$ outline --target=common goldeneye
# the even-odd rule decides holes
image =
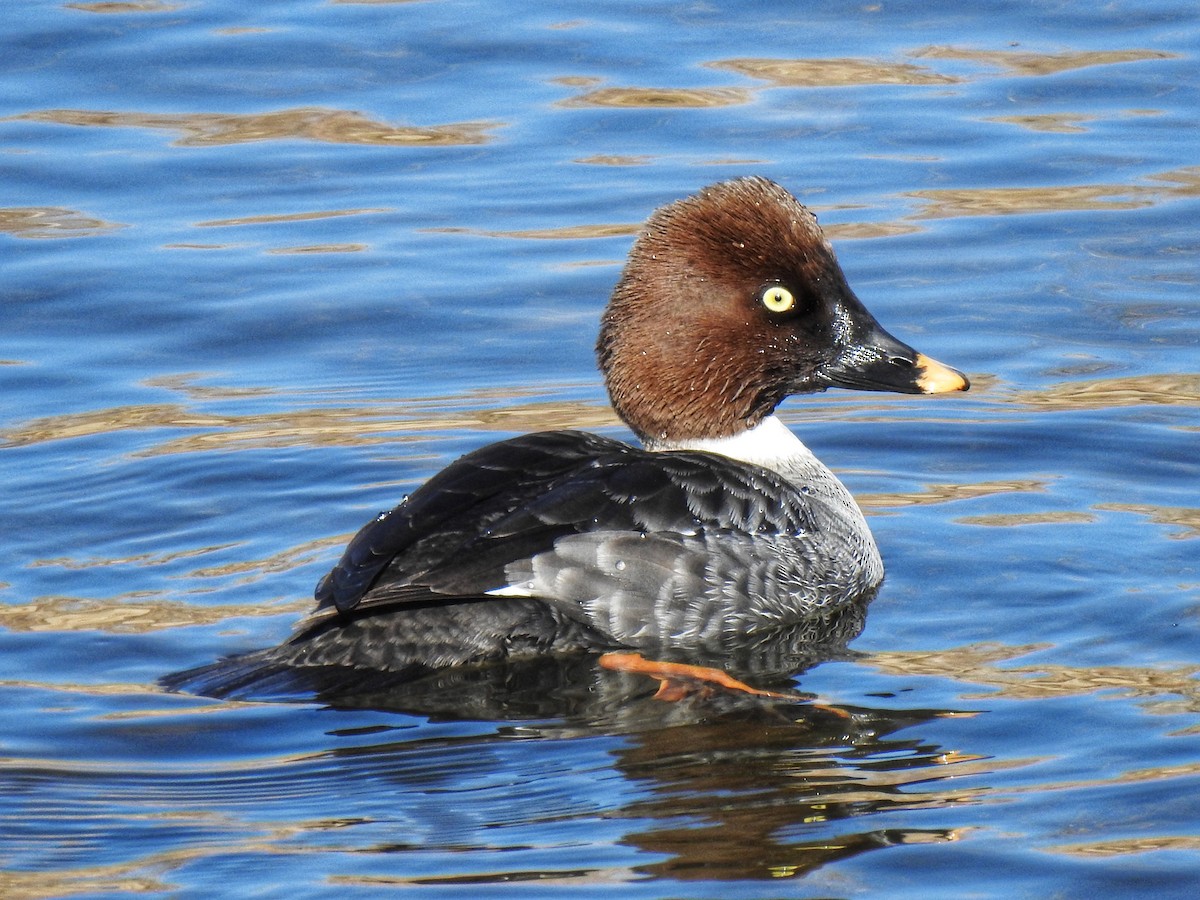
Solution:
[[[485,446],[455,461],[394,508],[362,527],[316,590],[317,610],[283,646],[205,667],[205,692],[228,693],[280,669],[337,666],[403,673],[533,652],[581,648],[631,650],[666,656],[682,650],[716,654],[780,629],[803,629],[873,595],[883,579],[883,564],[863,515],[845,487],[773,413],[784,397],[831,388],[926,394],[968,390],[968,378],[889,336],[855,296],[813,214],[782,187],[762,177],[722,182],[655,211],[638,236],[602,319],[596,352],[614,408],[642,442],[642,448],[577,430],[533,433]]]

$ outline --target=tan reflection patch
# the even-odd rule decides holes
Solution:
[[[311,221],[338,217],[385,213],[393,211],[391,207],[379,208],[356,208],[340,210],[317,210],[298,213],[257,215],[217,220],[208,220],[195,223],[195,227],[222,227],[279,223],[284,222]]]
[[[988,117],[985,121],[1016,125],[1035,132],[1058,133],[1079,133],[1088,131],[1082,124],[1094,121],[1097,117],[1088,115],[1065,114],[1050,114],[996,117]]]
[[[27,604],[0,605],[0,626],[15,632],[60,632],[99,631],[107,633],[146,633],[179,627],[217,624],[236,617],[263,617],[308,611],[314,603],[309,599],[266,604],[205,606],[182,602],[176,594],[169,598],[154,592],[156,599],[135,595],[98,600],[59,596],[39,598]]]
[[[1022,492],[1041,493],[1046,490],[1047,482],[1039,480],[1002,480],[963,484],[927,484],[922,491],[915,492],[884,494],[867,494],[857,497],[860,506],[874,510],[879,509],[931,505],[1000,494]]]
[[[1047,524],[1088,524],[1096,521],[1096,516],[1090,513],[1071,511],[1043,511],[1024,513],[977,515],[955,518],[954,523],[961,524],[994,527],[1008,527]]]
[[[736,88],[660,88],[614,87],[595,90],[571,99],[560,101],[558,105],[571,108],[590,107],[669,108],[713,108],[745,104],[751,100],[752,92]]]
[[[1065,845],[1046,848],[1048,852],[1059,853],[1072,856],[1104,858],[1116,856],[1122,856],[1167,850],[1180,850],[1194,853],[1200,850],[1200,835],[1184,835],[1180,836],[1162,836],[1130,838]]]
[[[1162,200],[1200,196],[1200,167],[1184,167],[1148,176],[1148,180],[1162,183],[1166,186],[1104,184],[1096,185],[1068,185],[1037,188],[998,188],[930,190],[909,192],[903,195],[927,201],[928,207],[909,218],[919,219],[1020,214],[1074,210],[1114,210],[1146,207]]]
[[[621,167],[647,165],[655,158],[647,155],[597,155],[589,157],[575,159],[574,162],[581,164]]]
[[[0,894],[7,900],[41,900],[48,897],[69,897],[83,894],[128,895],[177,893],[181,886],[169,880],[172,872],[187,867],[202,868],[207,860],[222,861],[233,852],[251,858],[277,860],[284,867],[288,856],[300,858],[310,855],[312,845],[330,846],[330,839],[304,839],[307,834],[331,833],[353,824],[364,824],[370,820],[303,820],[286,823],[225,815],[211,809],[193,808],[176,811],[121,813],[126,823],[135,822],[147,828],[166,821],[180,828],[190,823],[199,835],[219,830],[223,838],[218,842],[197,841],[193,846],[146,853],[127,862],[26,871],[9,868],[0,872]],[[261,770],[298,761],[302,757],[277,757],[267,760],[256,759],[248,770],[261,778]],[[128,778],[127,771],[113,772],[72,762],[67,772],[88,771],[93,777],[102,772],[112,778]],[[20,763],[50,772],[65,771],[60,760],[29,759]],[[154,771],[169,771],[168,765],[158,765]],[[75,812],[71,822],[76,825],[81,813]],[[205,771],[222,771],[223,767],[206,767]]]
[[[449,430],[492,431],[531,431],[561,428],[597,428],[620,424],[610,407],[574,401],[545,401],[482,409],[461,409],[463,402],[479,402],[490,399],[482,392],[458,398],[437,397],[414,401],[396,401],[394,405],[350,407],[323,407],[244,415],[199,413],[179,403],[118,407],[37,419],[0,433],[0,446],[21,446],[127,430],[192,429],[195,433],[168,440],[130,455],[149,456],[220,449],[250,449],[292,446],[360,446],[384,443],[399,445],[423,440],[425,432]],[[537,395],[533,390],[520,395],[509,391],[508,400]]]
[[[314,245],[268,249],[267,253],[275,255],[310,254],[341,253],[361,252],[369,249],[367,244],[349,243],[347,244],[334,244]]]
[[[30,568],[54,567],[69,570],[84,570],[115,565],[147,567],[171,564],[177,561],[201,557],[210,553],[232,549],[238,543],[227,543],[218,545],[168,552],[146,553],[122,557],[75,559],[68,557],[59,557],[35,560],[26,564]]]
[[[831,240],[850,240],[894,237],[924,231],[923,227],[917,224],[897,222],[862,222],[825,225],[821,228]]]
[[[550,79],[550,83],[566,87],[582,88],[591,87],[602,83],[603,79],[598,77],[586,76],[560,76]]]
[[[1003,69],[1015,74],[1025,76],[1043,76],[1083,68],[1121,63],[1178,58],[1178,54],[1163,51],[1143,49],[1068,52],[1043,54],[1025,51],[991,51],[949,46],[929,46],[911,54],[915,58],[944,59],[968,61]]]
[[[420,229],[424,233],[441,233],[466,234],[478,236],[539,240],[567,240],[590,239],[636,235],[642,227],[638,224],[594,224],[511,231],[494,231],[456,227],[451,227]]]
[[[13,116],[12,120],[24,120],[77,126],[143,128],[176,131],[183,135],[174,143],[178,146],[216,146],[275,140],[303,139],[328,143],[434,147],[484,144],[493,139],[489,133],[503,123],[467,122],[424,127],[392,126],[375,122],[356,112],[316,107],[305,107],[258,114],[170,114],[62,109],[36,111]]]
[[[1096,510],[1133,513],[1145,516],[1153,523],[1181,528],[1182,532],[1169,535],[1172,539],[1188,539],[1200,537],[1200,508],[1184,507],[1167,507],[1144,504],[1102,503],[1095,506]]]
[[[0,233],[7,233],[17,238],[39,239],[72,238],[94,236],[127,227],[123,224],[92,218],[76,210],[60,207],[13,207],[0,209]]]
[[[1148,176],[1150,180],[1164,182],[1175,186],[1170,191],[1171,196],[1178,196],[1191,197],[1200,196],[1200,166],[1195,167],[1186,167]]]
[[[1143,375],[1058,383],[1040,391],[1018,392],[1013,395],[1013,401],[1026,406],[1049,411],[1059,411],[1081,409],[1104,409],[1144,405],[1173,405],[1195,407],[1200,406],[1200,374],[1170,373],[1158,375]]]
[[[1142,208],[1151,205],[1153,201],[1146,188],[1130,185],[1064,185],[1030,188],[936,189],[909,192],[904,195],[927,201],[927,207],[912,217],[919,219],[1009,215],[1070,210],[1110,210]]]
[[[991,693],[963,696],[969,699],[984,699],[995,696],[1017,699],[1045,699],[1106,691],[1155,702],[1147,707],[1167,713],[1200,712],[1200,665],[1165,668],[1130,666],[1073,667],[1053,664],[1032,664],[1023,666],[997,665],[1042,649],[1049,645],[1008,646],[996,644],[975,644],[939,651],[885,651],[869,654],[865,662],[888,674],[931,676],[972,683],[993,689]]]
[[[123,2],[65,3],[65,7],[93,13],[115,13],[119,14],[136,13],[148,13],[173,11],[181,8],[180,4],[164,2],[160,0],[127,0]]]
[[[707,67],[736,73],[772,82],[775,86],[796,87],[829,87],[894,84],[917,85],[943,85],[957,83],[963,79],[936,73],[925,67],[906,63],[893,63],[854,58],[802,59],[740,58],[705,63]]]

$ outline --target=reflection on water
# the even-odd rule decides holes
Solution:
[[[356,112],[321,108],[295,108],[255,114],[167,114],[69,109],[49,109],[23,113],[11,119],[64,125],[115,128],[145,128],[181,132],[175,145],[183,147],[217,146],[274,140],[297,139],[346,144],[405,146],[451,146],[483,144],[492,139],[489,133],[500,123],[466,122],[425,127],[393,126],[375,122]]]
[[[870,654],[865,661],[872,666],[888,672],[929,676],[946,676],[990,689],[987,693],[964,694],[965,699],[977,701],[987,697],[1038,699],[1113,691],[1113,696],[1132,697],[1151,702],[1146,705],[1164,712],[1183,708],[1200,713],[1200,682],[1196,679],[1200,666],[1190,666],[1167,669],[1143,666],[1095,666],[1084,668],[1047,664],[1012,665],[1012,661],[1048,648],[1044,646],[1006,646],[989,644],[964,646],[938,651],[908,652],[882,651]]]
[[[143,633],[184,626],[222,623],[232,618],[274,616],[283,613],[299,614],[306,611],[311,604],[305,599],[276,604],[190,606],[180,602],[181,591],[170,591],[160,597],[140,592],[99,600],[56,596],[39,598],[27,604],[11,604],[0,608],[0,626],[12,631],[28,632],[98,631],[114,634]],[[103,565],[117,565],[121,563],[104,561]],[[56,564],[46,560],[45,565]]]
[[[1015,402],[1037,409],[1059,411],[1074,409],[1109,409],[1133,406],[1177,405],[1200,409],[1200,374],[1176,372],[1150,375],[1136,375],[1102,379],[1060,382],[1037,392],[1028,391],[1015,393]]]
[[[621,841],[659,859],[634,868],[635,873],[676,879],[728,881],[791,878],[846,857],[908,843],[956,840],[954,829],[855,829],[853,822],[887,810],[926,809],[983,801],[984,791],[934,786],[967,772],[983,771],[971,757],[892,736],[893,732],[944,714],[933,710],[840,709],[817,713],[795,708],[748,708],[720,713],[705,711],[701,720],[689,722],[674,709],[669,727],[643,727],[612,755],[615,768],[638,790],[639,797],[608,815],[617,823],[629,823]],[[506,871],[471,876],[477,882],[504,880]],[[462,883],[462,879],[428,879],[418,883]]]
[[[85,2],[65,3],[65,7],[93,13],[108,13],[115,14],[138,13],[169,12],[178,9],[181,5],[165,0],[111,0],[111,2]]]
[[[196,227],[225,227],[245,225],[254,225],[300,221],[308,221],[338,217],[391,212],[390,208],[384,207],[372,208],[337,210],[325,210],[287,214],[246,216],[237,218],[206,221],[194,223]]]
[[[565,107],[637,107],[644,108],[665,107],[688,108],[709,108],[743,104],[750,101],[749,91],[731,88],[702,89],[698,88],[656,88],[614,87],[593,90],[561,103]]]
[[[1175,54],[1166,51],[1145,49],[1073,51],[1053,53],[1039,53],[1022,50],[987,50],[950,46],[931,46],[916,51],[913,55],[918,58],[968,61],[1003,69],[1020,76],[1050,76],[1064,72],[1084,68],[1142,61],[1174,58]]]
[[[0,114],[4,288],[0,318],[0,481],[0,893],[6,897],[137,894],[284,896],[370,890],[558,895],[567,889],[642,897],[1187,898],[1196,896],[1200,720],[1197,294],[1196,15],[1180,1],[973,7],[956,4],[590,4],[585,8],[367,0],[272,4],[135,0],[25,4],[4,23],[7,86]],[[570,426],[626,435],[606,403],[592,357],[596,321],[633,233],[653,208],[721,178],[758,173],[793,188],[820,215],[856,290],[891,330],[970,372],[973,392],[952,404],[832,392],[787,403],[783,419],[842,476],[868,512],[889,573],[860,636],[817,653],[767,647],[723,663],[749,683],[792,700],[711,691],[664,703],[656,679],[604,669],[590,653],[436,673],[401,683],[296,684],[271,703],[165,693],[161,676],[280,642],[312,607],[311,588],[356,527],[459,455],[497,436]]]
[[[905,84],[912,85],[947,85],[959,82],[961,78],[936,73],[924,67],[906,63],[892,63],[863,59],[774,59],[744,58],[717,61],[705,64],[711,67],[769,81],[779,87],[841,87],[855,85]]]
[[[959,839],[955,829],[919,828],[873,829],[861,824],[886,811],[937,808],[984,801],[986,791],[952,786],[955,775],[980,772],[971,758],[948,754],[941,748],[890,736],[892,732],[941,714],[933,710],[888,711],[843,710],[851,718],[821,722],[814,717],[779,723],[734,717],[638,735],[632,746],[616,754],[616,766],[651,793],[620,812],[639,825],[623,839],[638,848],[666,856],[662,861],[639,867],[644,873],[684,880],[712,879],[721,881],[791,878],[855,855],[910,843],[935,843]]]
[[[1101,510],[1133,513],[1147,517],[1151,522],[1177,527],[1166,536],[1179,540],[1200,537],[1200,507],[1167,507],[1144,504],[1116,503],[1100,503],[1094,508]]]
[[[186,866],[234,853],[291,857],[309,852],[350,853],[374,862],[334,877],[341,884],[453,884],[594,878],[605,881],[647,876],[724,881],[793,878],[866,851],[957,840],[964,830],[954,827],[874,826],[875,817],[908,811],[949,809],[986,803],[990,793],[977,782],[998,764],[903,733],[962,711],[797,704],[729,694],[707,702],[662,703],[638,679],[605,670],[585,656],[559,662],[543,657],[522,666],[440,673],[429,682],[339,704],[341,728],[324,739],[326,748],[256,756],[250,763],[219,749],[233,726],[248,737],[285,726],[287,706],[173,703],[145,693],[128,713],[87,720],[116,691],[137,698],[136,686],[59,687],[59,701],[81,710],[76,722],[100,748],[138,747],[144,757],[135,770],[115,762],[81,763],[36,757],[0,760],[0,785],[23,823],[9,850],[28,865],[44,862],[45,837],[61,828],[65,810],[91,809],[87,841],[61,844],[48,885],[55,891],[169,887]],[[621,868],[597,853],[599,842],[621,844],[637,855]],[[456,733],[452,723],[462,715],[492,720],[492,728]],[[125,843],[127,852],[97,860],[89,849],[95,841]],[[570,845],[578,855],[572,868],[538,856]],[[431,725],[417,732],[399,710],[431,717]],[[5,880],[6,890],[33,889],[20,874]],[[460,854],[430,869],[426,861],[446,852]],[[974,787],[955,781],[972,775]]]
[[[127,226],[120,223],[109,222],[94,218],[76,210],[57,207],[0,208],[0,231],[21,238],[38,238],[42,239],[82,237],[110,232]]]

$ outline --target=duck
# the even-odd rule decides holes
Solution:
[[[578,430],[543,431],[488,444],[459,458],[359,531],[315,589],[316,609],[281,646],[205,667],[206,692],[226,693],[282,671],[330,669],[409,673],[551,652],[600,651],[611,666],[646,672],[647,658],[669,660],[694,651],[710,657],[782,632],[807,636],[870,599],[884,580],[883,562],[863,513],[843,483],[777,416],[784,398],[839,388],[924,395],[967,391],[969,378],[889,335],[853,292],[814,214],[780,184],[752,175],[714,184],[656,210],[639,231],[601,319],[595,355],[613,408],[641,445]]]

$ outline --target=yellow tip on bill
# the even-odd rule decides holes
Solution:
[[[923,354],[918,353],[916,357],[916,364],[920,372],[916,382],[923,393],[929,394],[968,390],[970,385],[969,381],[965,375]]]

